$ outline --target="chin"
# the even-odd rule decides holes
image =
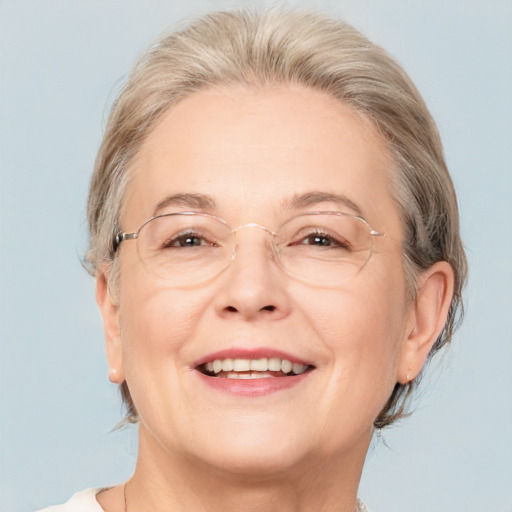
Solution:
[[[228,453],[223,452],[203,453],[202,456],[204,462],[222,472],[248,479],[257,480],[275,479],[281,475],[283,476],[295,470],[302,465],[305,459],[302,454],[292,453],[284,453],[279,447],[276,451],[273,446],[268,446],[263,449],[249,449],[236,452],[232,451]]]
[[[309,441],[298,430],[283,427],[279,422],[273,422],[263,425],[260,421],[247,419],[234,425],[226,422],[217,429],[210,422],[208,431],[201,437],[193,436],[196,456],[209,465],[226,472],[256,478],[263,478],[285,473],[300,465],[308,456],[308,449]],[[201,438],[205,440],[198,446],[197,440]]]

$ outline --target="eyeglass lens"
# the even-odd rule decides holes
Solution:
[[[371,255],[372,239],[370,227],[363,219],[337,212],[315,212],[297,216],[288,221],[274,234],[270,234],[276,261],[289,274],[305,282],[322,286],[335,286],[351,278],[365,265]],[[137,239],[137,247],[140,259],[149,271],[177,286],[198,284],[214,277],[228,267],[236,253],[238,228],[234,230],[219,218],[205,214],[178,214],[156,216],[141,227]]]

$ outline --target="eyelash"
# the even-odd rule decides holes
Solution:
[[[338,236],[323,228],[312,226],[301,229],[290,239],[280,241],[290,247],[297,246],[306,246],[323,248],[351,250],[351,244],[344,238]],[[188,228],[166,239],[161,245],[161,249],[204,247],[218,247],[220,246],[215,237],[208,235],[200,230],[193,228]],[[314,243],[315,238],[323,239],[327,241],[328,245]],[[196,239],[200,244],[187,244],[186,241],[192,239]]]
[[[307,244],[303,243],[309,238],[315,237],[328,239],[333,245],[323,246],[324,247],[337,247],[346,249],[350,249],[350,244],[345,240],[340,240],[336,237],[329,233],[324,230],[318,229],[313,229],[312,231],[304,234],[300,234],[296,237],[293,238],[298,240],[290,245],[310,245],[320,247],[323,245],[310,244],[312,243]]]
[[[168,239],[162,244],[162,248],[176,248],[191,247],[208,246],[213,247],[217,245],[213,242],[209,242],[206,237],[197,231],[188,230],[179,233]],[[204,244],[196,245],[182,245],[179,243],[191,238],[198,239],[202,242],[204,241]]]

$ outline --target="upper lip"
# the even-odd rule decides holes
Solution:
[[[196,368],[204,364],[215,360],[234,359],[250,359],[273,358],[277,358],[289,360],[290,362],[302,364],[308,366],[313,366],[310,362],[301,358],[286,352],[270,348],[259,347],[255,348],[230,348],[211,353],[200,358],[192,363],[192,367]]]

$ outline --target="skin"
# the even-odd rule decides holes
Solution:
[[[222,511],[236,509],[242,511],[355,511],[358,484],[376,418],[396,383],[412,379],[420,372],[432,344],[444,324],[452,294],[453,274],[449,265],[441,261],[419,277],[417,303],[408,303],[401,257],[402,224],[388,185],[389,155],[374,128],[346,106],[321,93],[294,85],[268,88],[224,88],[194,93],[163,116],[138,153],[121,220],[123,231],[134,231],[153,214],[156,205],[169,194],[184,193],[209,194],[217,205],[206,210],[237,226],[254,222],[274,229],[295,213],[325,209],[352,212],[346,207],[325,200],[302,209],[283,209],[282,203],[296,194],[319,192],[343,194],[359,206],[370,225],[390,238],[377,238],[369,263],[350,282],[338,287],[322,288],[304,284],[282,271],[271,259],[263,230],[249,228],[238,233],[239,250],[233,264],[215,279],[194,288],[179,289],[166,286],[141,266],[134,241],[120,245],[120,298],[114,302],[108,292],[106,273],[97,277],[97,298],[103,316],[111,381],[118,383],[127,381],[140,416],[139,453],[135,472],[127,487],[129,511]],[[290,353],[313,364],[316,369],[295,387],[258,397],[239,397],[207,387],[192,368],[193,362],[212,352],[232,348],[270,347]],[[97,499],[106,512],[124,511],[122,486],[98,494]],[[167,211],[190,210],[176,205]]]

